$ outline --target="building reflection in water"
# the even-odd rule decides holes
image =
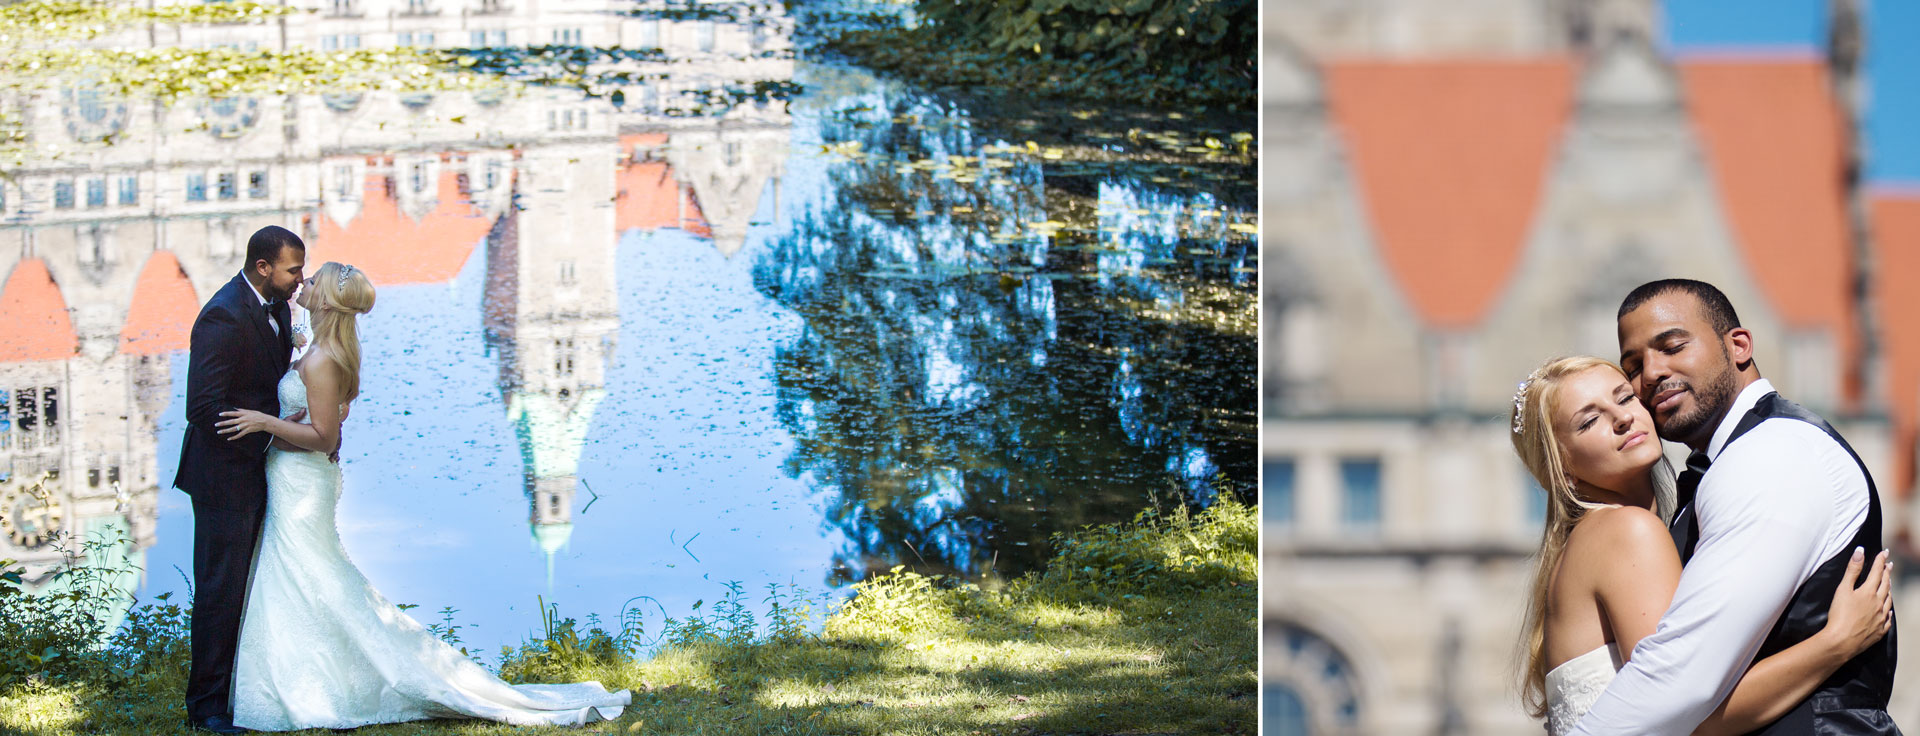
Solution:
[[[310,267],[332,260],[360,266],[383,289],[482,282],[475,318],[423,324],[396,306],[434,298],[430,288],[383,292],[378,330],[430,333],[397,352],[424,346],[450,361],[482,357],[493,374],[482,417],[448,406],[475,438],[511,426],[522,495],[484,503],[526,505],[531,549],[548,583],[591,581],[592,548],[632,568],[636,529],[656,530],[677,562],[694,524],[707,525],[703,544],[737,531],[713,581],[765,572],[764,582],[841,585],[900,563],[962,575],[1016,575],[1040,564],[1051,533],[1130,517],[1157,493],[1164,504],[1206,498],[1218,477],[1253,484],[1254,242],[1225,234],[1225,217],[1250,218],[1251,183],[1207,171],[1054,165],[1029,149],[1125,140],[1128,122],[1081,118],[1035,130],[844,67],[793,62],[790,23],[778,5],[761,5],[747,22],[659,20],[620,14],[629,4],[430,0],[428,6],[344,0],[268,25],[154,30],[119,42],[345,49],[397,45],[610,44],[663,48],[671,62],[623,62],[641,83],[600,99],[555,89],[399,95],[381,91],[242,98],[162,107],[73,87],[30,98],[32,137],[87,145],[71,156],[22,169],[0,185],[0,374],[7,394],[4,492],[57,465],[57,508],[7,515],[35,528],[121,525],[134,558],[155,541],[158,447],[172,446],[188,329],[200,303],[238,270],[247,236],[269,223],[303,233]],[[408,479],[465,476],[414,499],[404,529],[438,532],[459,522],[434,516],[477,483],[465,470],[490,463],[484,446],[436,437],[407,450],[428,456]],[[390,384],[348,422],[348,450],[373,432],[365,422],[394,422],[393,440],[409,443],[434,407],[390,402],[403,387]],[[792,102],[745,102],[718,114],[685,115],[690,100],[718,87],[791,80],[813,91]],[[642,466],[668,480],[643,503],[680,505],[669,513],[595,503],[585,477],[626,480]],[[46,570],[53,554],[7,540],[1,552]],[[699,571],[647,593],[696,597]],[[658,361],[690,381],[633,368],[633,361]],[[614,588],[664,581],[624,569]],[[742,471],[715,460],[780,458]],[[814,151],[852,148],[870,155],[848,161]]]
[[[620,105],[555,88],[403,95],[379,91],[235,98],[174,104],[115,98],[80,85],[3,101],[24,106],[30,140],[78,143],[80,153],[28,163],[0,184],[0,473],[1,558],[19,560],[36,590],[52,583],[62,533],[128,539],[112,553],[137,567],[154,540],[161,488],[156,451],[177,378],[172,371],[200,305],[240,268],[247,236],[266,224],[290,227],[307,239],[309,267],[332,260],[359,265],[382,287],[450,282],[483,242],[487,261],[483,327],[498,366],[500,401],[519,441],[532,544],[551,566],[572,536],[581,456],[619,330],[613,248],[626,230],[680,229],[708,239],[727,256],[739,251],[762,192],[776,191],[790,124],[782,105],[762,102],[694,118],[675,110],[706,89],[792,77],[791,26],[776,4],[755,8],[753,23],[620,17],[627,3],[330,0],[280,22],[258,26],[160,27],[104,37],[93,43],[125,47],[220,44],[263,49],[302,47],[324,51],[387,46],[508,46],[562,44],[661,48],[671,61],[640,65],[635,78],[655,80],[619,89]],[[132,592],[144,578],[132,575],[121,587]]]

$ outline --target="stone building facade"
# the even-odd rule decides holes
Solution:
[[[61,558],[57,535],[121,532],[129,539],[114,552],[134,560],[154,542],[158,498],[173,479],[157,477],[160,426],[176,381],[172,368],[202,302],[241,269],[247,238],[260,227],[279,224],[304,236],[310,268],[331,260],[357,265],[380,286],[449,282],[480,249],[490,258],[484,322],[499,360],[502,401],[521,439],[528,519],[535,549],[550,559],[570,535],[583,433],[604,386],[604,369],[617,331],[613,255],[623,233],[678,228],[707,239],[723,254],[738,252],[763,197],[778,197],[791,120],[780,102],[746,103],[713,115],[681,115],[682,94],[724,85],[792,80],[791,24],[774,5],[757,9],[752,23],[614,16],[634,4],[591,0],[323,0],[297,4],[312,12],[255,24],[142,28],[95,40],[95,44],[337,50],[356,48],[568,44],[662,48],[670,59],[635,70],[640,81],[591,99],[570,88],[399,95],[389,91],[248,97],[169,104],[119,98],[79,86],[7,91],[0,108],[18,112],[31,144],[57,143],[63,154],[33,159],[0,177],[0,501],[10,532],[0,536],[0,557],[25,563],[32,587],[45,586]]]
[[[1547,357],[1571,354],[1618,355],[1613,318],[1621,298],[1637,284],[1663,277],[1699,278],[1722,287],[1756,336],[1759,367],[1784,393],[1832,418],[1874,472],[1888,509],[1889,539],[1904,540],[1913,520],[1915,416],[1920,413],[1920,329],[1906,295],[1920,285],[1920,197],[1864,190],[1847,176],[1858,154],[1842,94],[1854,81],[1834,50],[1672,56],[1659,49],[1660,6],[1653,1],[1483,0],[1441,4],[1390,1],[1280,3],[1268,9],[1263,70],[1263,660],[1268,734],[1539,733],[1517,694],[1518,636],[1544,501],[1512,452],[1505,417],[1515,383]],[[1920,722],[1920,690],[1907,689],[1894,702],[1895,719]],[[1902,681],[1920,677],[1920,645],[1907,636]],[[1834,4],[1836,29],[1858,19],[1845,2]],[[1920,607],[1920,593],[1908,583],[1901,600]]]

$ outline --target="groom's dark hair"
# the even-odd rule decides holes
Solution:
[[[270,225],[257,230],[249,239],[246,256],[246,267],[251,268],[253,264],[261,260],[271,263],[276,263],[280,253],[284,248],[290,247],[304,251],[304,243],[300,237],[284,227]]]
[[[1737,314],[1727,297],[1717,288],[1705,282],[1687,279],[1663,279],[1644,284],[1634,289],[1623,301],[1616,316],[1617,320],[1626,316],[1652,298],[1675,292],[1683,292],[1694,296],[1701,305],[1717,336],[1725,336],[1732,330],[1741,327]]]

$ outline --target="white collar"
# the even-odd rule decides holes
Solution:
[[[240,275],[241,279],[249,286],[250,290],[252,290],[256,297],[263,306],[271,303],[263,297],[257,288],[252,285],[250,280],[245,277],[244,270]]]
[[[1763,396],[1776,391],[1767,379],[1762,378],[1756,380],[1740,392],[1716,429],[1711,439],[1707,452],[1709,459],[1716,459],[1730,439],[1731,434],[1740,421]]]

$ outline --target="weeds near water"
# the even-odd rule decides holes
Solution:
[[[701,601],[683,618],[669,618],[651,642],[639,616],[650,597],[638,596],[624,604],[616,632],[592,614],[577,622],[540,597],[542,627],[537,638],[503,650],[499,675],[513,683],[594,681],[634,692],[634,705],[613,729],[623,732],[938,734],[971,731],[1253,733],[1257,683],[1257,512],[1226,494],[1206,510],[1191,512],[1182,504],[1141,512],[1129,523],[1087,528],[1055,538],[1056,555],[1047,567],[991,592],[955,577],[922,575],[900,568],[858,584],[851,601],[823,605],[797,585],[769,585],[755,608],[741,583],[727,583],[716,602]],[[17,637],[27,597],[17,573],[0,577],[0,661],[26,661],[28,674],[0,681],[0,732],[44,735],[176,733],[188,661],[187,610],[164,596],[132,610],[104,646],[97,636],[31,646]],[[518,729],[468,720],[366,726],[367,735],[567,734],[560,729]],[[459,645],[458,610],[447,606],[430,630],[452,645]],[[94,586],[104,611],[128,599]],[[20,655],[40,645],[39,663]]]

